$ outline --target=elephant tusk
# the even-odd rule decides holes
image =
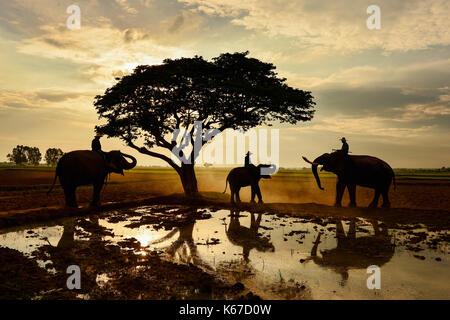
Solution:
[[[312,162],[305,157],[306,156],[302,156],[303,160],[308,163],[311,164],[313,164],[313,162]]]
[[[307,159],[306,157],[302,156],[303,160],[308,163],[314,166],[317,166],[321,164],[314,162],[313,162]]]

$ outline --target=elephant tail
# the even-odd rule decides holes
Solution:
[[[47,196],[49,196],[49,195],[53,189],[55,185],[57,177],[58,177],[58,171],[56,168],[55,172],[55,176],[52,184],[50,188],[47,192]]]
[[[226,192],[228,183],[228,176],[227,176],[225,189],[223,193],[224,194]]]

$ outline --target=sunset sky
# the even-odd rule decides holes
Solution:
[[[369,1],[337,0],[123,0],[99,1],[11,0],[0,2],[0,161],[6,161],[6,155],[18,144],[38,146],[43,154],[48,147],[59,147],[65,152],[78,149],[89,149],[98,117],[93,106],[94,97],[113,84],[115,77],[131,72],[138,64],[159,64],[165,58],[189,57],[200,55],[208,59],[225,52],[250,51],[250,56],[275,64],[279,75],[286,78],[289,85],[311,91],[317,102],[317,113],[311,122],[281,127],[280,132],[280,166],[303,167],[299,154],[311,158],[340,147],[339,137],[346,136],[353,154],[370,154],[385,160],[393,167],[419,167],[424,168],[450,166],[450,0]],[[381,7],[381,30],[370,30],[366,27],[367,7],[373,3]],[[66,27],[67,7],[74,4],[81,8],[81,29],[72,31]],[[138,155],[117,139],[102,139],[104,150],[116,149]],[[158,160],[140,154],[137,159],[141,165],[166,164]]]

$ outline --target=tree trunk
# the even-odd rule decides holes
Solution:
[[[197,196],[198,192],[197,181],[193,164],[186,164],[182,163],[180,172],[179,173],[184,191],[186,196],[193,197]]]

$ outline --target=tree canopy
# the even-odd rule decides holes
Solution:
[[[18,145],[12,150],[11,154],[7,154],[7,159],[12,162],[19,165],[22,164],[27,164],[38,165],[40,161],[42,158],[39,148],[20,145]]]
[[[236,129],[247,130],[258,125],[271,125],[275,120],[284,123],[295,124],[299,121],[308,121],[313,118],[315,105],[311,92],[290,87],[285,83],[287,79],[277,77],[274,64],[262,62],[257,59],[248,57],[248,52],[242,53],[225,53],[209,61],[197,56],[192,58],[166,59],[159,65],[142,65],[137,67],[132,74],[121,77],[115,85],[107,89],[103,95],[96,96],[94,104],[100,118],[106,119],[107,124],[97,127],[98,131],[110,137],[117,137],[125,141],[127,145],[144,154],[162,159],[172,166],[180,175],[183,181],[188,165],[184,163],[178,165],[165,155],[151,150],[155,145],[172,151],[176,145],[175,141],[167,140],[167,136],[181,128],[186,128],[194,145],[194,120],[202,123],[201,139],[207,130],[216,129],[222,131],[228,129]],[[135,145],[138,138],[143,138],[145,143],[141,146]],[[192,167],[195,162],[194,148],[190,156]]]
[[[63,152],[60,148],[50,148],[46,150],[45,156],[45,160],[48,165],[54,166],[58,163],[59,159],[63,156],[64,153]]]

